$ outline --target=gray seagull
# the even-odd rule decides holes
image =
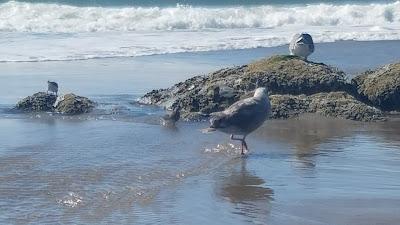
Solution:
[[[308,56],[314,52],[314,43],[312,37],[307,33],[298,33],[300,34],[295,34],[292,39],[289,46],[290,53],[291,55],[295,55],[304,58],[306,61]]]
[[[170,111],[165,115],[160,118],[161,125],[167,127],[174,127],[176,122],[180,119],[180,108],[176,108],[171,111]]]
[[[212,113],[210,121],[211,126],[206,130],[209,131],[218,130],[227,133],[231,134],[231,140],[237,140],[241,141],[241,154],[244,155],[244,149],[248,150],[247,144],[245,140],[246,136],[261,126],[268,117],[270,113],[271,105],[268,96],[267,89],[262,87],[256,89],[253,97],[247,98],[236,102],[226,109],[224,111]],[[242,135],[242,138],[236,137],[234,135]]]
[[[57,97],[58,93],[58,84],[55,82],[47,81],[48,85],[48,88],[47,93],[51,92],[54,93]]]

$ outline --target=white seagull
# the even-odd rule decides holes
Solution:
[[[221,131],[225,133],[229,133],[232,140],[237,140],[241,141],[241,154],[244,155],[244,149],[248,150],[248,148],[245,140],[246,136],[261,126],[268,117],[270,113],[271,107],[266,88],[257,88],[255,92],[253,97],[247,98],[236,102],[226,109],[224,111],[212,113],[210,121],[211,126],[206,130],[210,131],[217,130]],[[234,135],[242,135],[242,138],[236,137]]]
[[[308,56],[314,52],[314,43],[312,37],[307,33],[298,33],[300,34],[295,34],[292,39],[289,46],[290,53],[291,55],[295,55],[304,58],[306,61]]]

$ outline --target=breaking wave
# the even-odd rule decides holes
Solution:
[[[368,41],[375,40],[400,40],[400,2],[364,4],[315,4],[302,6],[290,5],[283,6],[273,5],[245,6],[205,7],[179,5],[172,7],[82,7],[49,3],[32,3],[12,1],[0,4],[0,58],[0,62],[8,62],[77,60],[118,57],[130,57],[147,55],[220,50],[242,49],[262,47],[271,47],[287,44],[294,33],[306,31],[312,34],[315,42],[332,42],[342,40]]]
[[[128,7],[118,8],[96,7],[80,7],[54,4],[34,3],[25,3],[12,1],[0,4],[0,31],[23,32],[64,32],[68,33],[83,32],[128,31],[155,31],[188,30],[221,29],[254,28],[272,28],[288,26],[371,26],[391,26],[400,24],[400,2],[380,4],[346,4],[342,5],[324,4],[318,4],[303,6],[270,6],[266,5],[260,6],[226,7],[211,8],[203,7],[195,7],[178,5],[174,7],[161,8],[157,7]]]

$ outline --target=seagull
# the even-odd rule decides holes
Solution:
[[[244,148],[247,152],[248,148],[245,140],[246,136],[261,126],[268,117],[270,113],[271,107],[267,91],[267,89],[263,87],[256,89],[253,97],[250,97],[236,102],[229,107],[223,111],[211,113],[210,126],[206,131],[211,131],[218,130],[227,133],[231,134],[231,140],[237,140],[241,141],[241,154],[244,155]],[[236,137],[234,135],[242,135],[242,138]]]
[[[176,122],[180,119],[180,111],[179,107],[177,108],[176,108],[160,118],[161,122],[162,125],[168,127],[174,127]]]
[[[291,55],[295,55],[304,58],[306,61],[308,56],[314,52],[314,45],[312,37],[307,33],[298,33],[300,34],[295,34],[292,39],[289,46],[290,53]]]
[[[51,92],[54,93],[57,97],[58,93],[58,84],[55,82],[47,81],[48,85],[48,88],[47,93]]]

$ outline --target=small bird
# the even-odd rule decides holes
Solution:
[[[174,127],[176,122],[180,119],[180,109],[177,107],[165,115],[160,118],[161,120],[161,125],[168,127]]]
[[[290,43],[289,48],[290,54],[293,55],[301,57],[307,60],[307,57],[314,52],[314,43],[312,37],[307,33],[300,33],[294,35]]]
[[[206,129],[209,131],[217,130],[221,131],[225,133],[231,133],[230,140],[237,140],[241,141],[241,154],[244,155],[244,149],[248,150],[247,144],[245,140],[246,136],[261,126],[268,117],[270,113],[271,107],[267,91],[267,89],[263,87],[256,89],[253,97],[250,97],[236,102],[226,109],[224,111],[212,113],[210,121],[210,128]],[[235,137],[235,135],[242,135],[242,138]]]
[[[51,92],[57,96],[58,96],[58,84],[55,82],[47,81],[48,84],[48,88],[47,93]]]

